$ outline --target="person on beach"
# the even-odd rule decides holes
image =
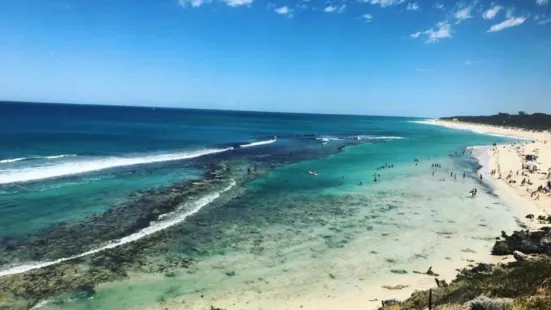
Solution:
[[[480,180],[483,180],[483,177],[481,173],[480,176]]]
[[[465,179],[466,175],[465,171],[464,173],[463,171],[463,179]]]

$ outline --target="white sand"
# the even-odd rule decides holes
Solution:
[[[519,143],[495,146],[485,150],[489,156],[489,169],[483,174],[485,178],[490,180],[498,195],[516,207],[518,211],[524,214],[544,215],[550,214],[551,208],[551,194],[541,194],[531,195],[539,185],[545,186],[550,177],[549,170],[551,166],[551,133],[547,131],[541,132],[527,130],[486,125],[475,124],[453,121],[430,120],[423,123],[443,126],[454,129],[469,130],[481,133],[530,139]],[[535,164],[539,171],[531,172],[522,168],[523,163]],[[537,161],[525,161],[524,157],[529,154],[538,155]],[[523,179],[530,180],[531,184],[520,185]],[[538,224],[529,222],[529,226],[534,227]],[[495,169],[496,173],[492,176],[489,172]]]

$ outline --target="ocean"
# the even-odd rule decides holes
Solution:
[[[46,309],[209,309],[210,305],[227,309],[320,309],[360,298],[384,293],[383,285],[434,282],[412,272],[430,267],[459,266],[488,253],[499,230],[518,227],[517,212],[494,194],[491,187],[481,181],[477,172],[481,165],[464,149],[471,146],[510,142],[514,139],[415,123],[419,119],[395,117],[298,114],[132,107],[13,103],[0,103],[0,306],[25,309],[35,306]],[[474,200],[467,193],[474,187],[480,192]]]

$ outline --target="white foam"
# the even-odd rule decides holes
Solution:
[[[75,154],[63,154],[61,155],[47,156],[43,158],[50,159],[55,159],[67,157],[73,157],[78,155]]]
[[[273,143],[277,141],[276,137],[273,138],[275,139],[261,141],[249,143],[249,144],[240,145],[240,148],[244,148],[257,146],[262,145],[269,144]]]
[[[15,158],[13,159],[8,159],[0,160],[0,163],[11,163],[20,161],[28,159],[26,158]]]
[[[236,183],[232,178],[230,185],[217,192],[206,195],[191,203],[192,207],[188,212],[175,216],[170,220],[158,222],[153,222],[147,227],[133,234],[129,235],[117,240],[110,241],[99,247],[83,253],[68,257],[62,258],[52,261],[37,262],[19,266],[11,267],[6,269],[0,270],[0,277],[10,275],[22,273],[32,270],[42,268],[93,254],[138,240],[144,237],[163,230],[173,226],[184,221],[187,217],[196,213],[202,208],[216,199],[223,193],[231,189]]]
[[[20,158],[8,159],[0,160],[0,163],[11,163],[25,160],[36,159],[55,159],[67,157],[71,157],[78,156],[75,154],[60,154],[62,155],[57,155],[41,157],[40,156],[34,157],[24,157]]]
[[[345,139],[335,137],[327,136],[324,137],[315,138],[317,139],[315,140],[321,141],[327,143],[325,142],[334,141],[341,141]]]
[[[43,300],[41,301],[30,309],[31,310],[36,310],[40,309],[45,306],[52,302],[51,300]]]
[[[359,135],[355,137],[357,138],[355,139],[360,140],[366,139],[369,140],[390,140],[399,139],[403,139],[403,137],[393,136],[379,136],[363,135]]]
[[[130,157],[105,157],[98,159],[75,161],[61,163],[52,165],[0,170],[0,184],[5,184],[32,181],[91,172],[110,168],[135,165],[159,162],[171,161],[189,159],[211,154],[219,153],[231,150],[234,148],[227,148],[223,149],[208,149],[190,152],[173,153]]]

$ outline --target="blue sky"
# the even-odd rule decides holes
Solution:
[[[0,100],[160,106],[295,112],[429,116],[525,111],[534,112],[551,112],[551,0],[443,1],[402,0],[74,0],[2,0],[0,6]]]

